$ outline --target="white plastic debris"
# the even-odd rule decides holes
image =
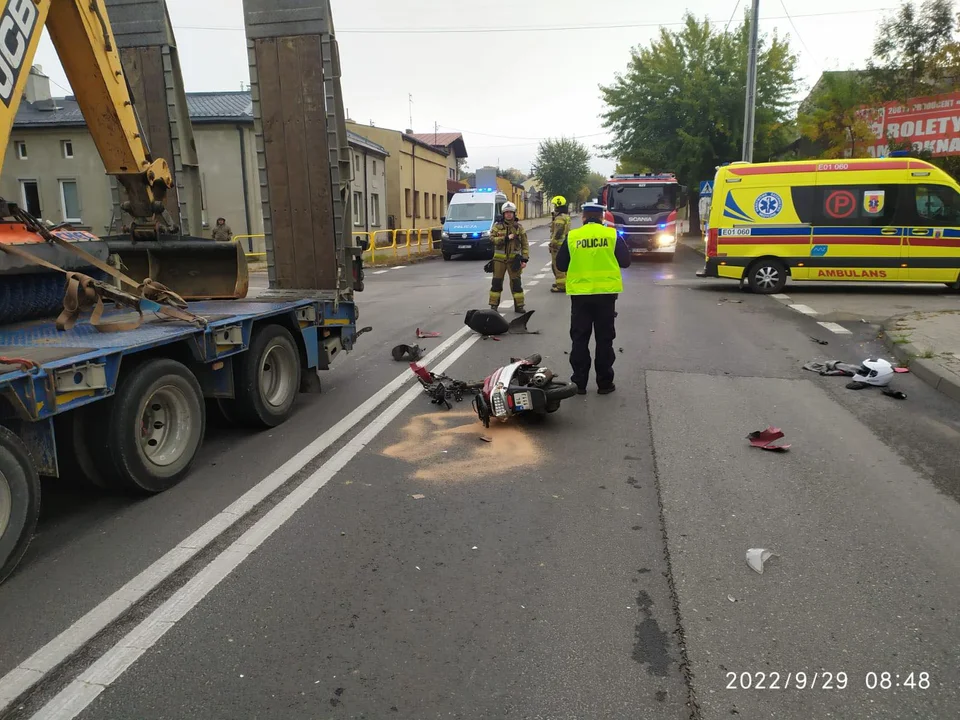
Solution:
[[[728,595],[728,600],[731,602],[736,602],[736,600],[734,596],[730,595]]]
[[[478,550],[478,547],[473,545],[472,550]]]
[[[414,494],[410,497],[417,500],[424,499],[426,495],[421,494]]]
[[[752,548],[747,550],[746,555],[746,561],[749,567],[761,575],[764,569],[764,563],[775,554],[772,551],[761,548]]]

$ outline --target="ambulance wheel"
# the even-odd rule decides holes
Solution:
[[[947,287],[951,290],[955,292],[960,292],[960,277],[957,278],[959,279],[951,283],[945,283]]]
[[[781,292],[787,283],[787,267],[781,262],[773,258],[765,258],[754,263],[747,269],[747,283],[752,292],[760,294],[773,294]]]
[[[41,490],[39,477],[25,445],[14,433],[0,425],[0,583],[13,571],[25,553],[33,535],[39,515]]]

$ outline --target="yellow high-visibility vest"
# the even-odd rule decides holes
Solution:
[[[571,295],[618,294],[623,290],[621,270],[615,254],[617,231],[612,227],[606,227],[599,223],[587,223],[580,228],[570,231],[567,240],[570,257],[570,262],[566,277],[566,294]]]

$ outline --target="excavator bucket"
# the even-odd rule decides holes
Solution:
[[[249,271],[243,247],[236,241],[217,241],[189,236],[157,240],[139,240],[118,236],[103,238],[111,255],[119,259],[121,270],[135,280],[140,281],[148,277],[166,286],[186,300],[237,299],[246,297],[249,289]]]

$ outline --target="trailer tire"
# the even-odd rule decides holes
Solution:
[[[0,426],[0,583],[10,575],[24,555],[31,540],[39,517],[41,489],[39,477],[27,449],[19,437],[5,427]]]
[[[155,358],[135,366],[126,376],[122,376],[112,403],[103,403],[106,421],[105,462],[100,464],[111,468],[117,484],[140,493],[156,494],[176,485],[189,471],[204,437],[206,425],[206,406],[199,382],[186,366],[179,362],[165,358]]]
[[[97,463],[96,454],[90,451],[96,445],[97,441],[93,434],[100,425],[94,415],[99,408],[95,404],[81,407],[66,413],[59,414],[53,418],[56,436],[59,474],[59,478],[69,480],[71,476],[78,476],[84,482],[100,490],[116,490],[117,486],[101,469],[102,463]]]
[[[273,428],[285,422],[293,412],[293,407],[300,389],[302,371],[299,351],[292,335],[288,329],[278,324],[267,324],[256,329],[248,351],[235,358],[235,400],[224,402],[225,412],[237,418],[245,425],[258,428]]]

